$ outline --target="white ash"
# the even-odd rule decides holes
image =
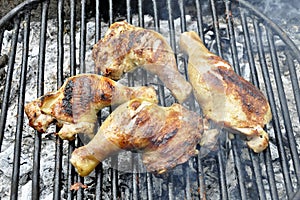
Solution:
[[[12,85],[10,104],[8,112],[4,139],[0,156],[0,181],[3,183],[10,183],[13,163],[15,133],[17,110],[17,106],[18,86],[20,77],[22,50],[21,44],[22,38],[20,38],[18,45]],[[22,199],[29,199],[31,194],[31,182],[34,136],[35,133],[32,128],[28,126],[28,120],[25,116],[22,135],[22,142],[20,176],[19,197]],[[41,157],[41,199],[51,199],[53,195],[53,181],[55,165],[55,142],[54,137],[47,137],[55,132],[55,127],[51,127],[45,135],[43,135]],[[37,98],[37,74],[39,50],[39,40],[40,22],[31,22],[30,43],[29,49],[28,64],[27,81],[25,102],[27,103]],[[47,36],[45,64],[45,93],[56,90],[57,86],[56,70],[57,66],[57,22],[49,19],[47,29]],[[220,193],[218,183],[218,167],[216,158],[212,155],[204,158],[205,188],[208,199],[217,199]],[[245,56],[246,52],[242,29],[239,21],[235,19],[234,23],[239,63],[244,77],[250,81],[250,69],[249,64]],[[238,179],[235,169],[234,159],[232,150],[229,149],[226,164],[226,180],[230,198],[236,198]],[[95,24],[93,18],[87,23],[86,54],[86,72],[93,73],[94,64],[91,55],[92,47],[95,42]],[[271,142],[270,145],[273,164],[275,174],[276,184],[280,198],[284,198],[285,193],[277,146]],[[290,114],[293,124],[293,129],[297,144],[300,144],[300,133],[295,105],[293,98],[293,92],[290,87],[285,87],[286,96],[291,98],[288,102],[290,108]],[[103,198],[107,199],[111,198],[110,178],[110,158],[103,162]],[[184,171],[180,165],[174,170],[174,186],[183,189],[176,192],[176,199],[184,199]],[[64,35],[64,76],[68,78],[70,69],[70,37],[67,31]],[[179,19],[174,20],[176,39],[176,52],[179,58],[178,61],[180,72],[184,72],[183,60],[178,47],[178,40],[181,28]],[[163,179],[152,176],[153,184],[153,189],[159,193],[155,195],[165,195],[167,181]],[[5,31],[2,50],[2,54],[9,54],[13,31]],[[206,44],[212,52],[216,52],[215,45],[215,40],[213,40],[214,32],[209,30],[205,36]],[[68,151],[67,149],[68,143],[64,142],[63,155],[63,176],[67,177],[67,168],[68,162],[67,157]],[[4,199],[8,199],[10,194],[10,184],[2,184],[0,187],[0,198]],[[160,21],[160,31],[170,42],[169,26],[167,21]],[[89,193],[95,186],[93,181],[94,172],[84,182],[90,186],[85,191],[85,195],[92,197],[94,195]],[[79,52],[80,24],[77,22],[76,37],[76,63],[79,64]],[[197,174],[194,168],[190,168],[191,188],[197,188]],[[118,175],[120,183],[128,183],[132,176],[120,170]],[[197,30],[197,25],[193,18],[187,15],[187,30]],[[225,59],[232,63],[232,59],[229,45],[222,49]],[[152,18],[146,15],[144,20],[146,28],[154,29]],[[270,189],[267,184],[265,166],[262,166],[263,180],[268,195]],[[287,71],[281,76],[285,86],[291,85]],[[279,66],[284,69],[285,64],[285,58],[283,53],[279,53]],[[133,74],[134,84],[139,86],[140,82],[138,74],[142,72],[138,70]],[[169,91],[165,89],[167,98],[166,105],[171,105],[174,101]],[[130,186],[121,186],[124,196],[130,197]],[[66,186],[67,180],[63,179],[63,183],[62,200],[69,189]],[[108,28],[108,24],[101,22],[101,36],[103,36]],[[220,19],[220,28],[224,32],[227,27],[225,19]],[[250,179],[255,178],[248,165],[245,170]],[[146,186],[140,188],[143,199],[147,195]],[[148,74],[148,81],[157,84],[156,80],[152,75]],[[275,136],[274,130],[270,125],[268,131],[271,138]],[[207,17],[203,21],[211,26],[213,22],[211,18]],[[251,29],[251,23],[249,23],[252,42],[255,44],[253,29]],[[258,69],[260,65],[257,52],[255,55],[255,63]],[[122,84],[128,85],[127,75],[121,80]],[[104,117],[109,114],[109,110],[105,108],[102,112]],[[241,157],[246,160],[250,159],[247,153],[243,153]],[[138,25],[138,19],[136,15],[133,18],[133,24]],[[268,66],[271,67],[270,62],[270,55],[266,55]],[[299,64],[295,62],[298,75],[300,74],[300,69]],[[245,182],[246,188],[252,188],[251,182]],[[274,77],[270,68],[272,84],[274,86]],[[227,35],[222,35],[223,40],[230,40]],[[125,157],[119,156],[119,164],[123,161]],[[141,174],[140,179],[145,181],[145,174]],[[281,45],[281,40],[277,39],[274,43]],[[261,83],[260,88],[265,92],[265,86]],[[283,134],[285,134],[284,124],[281,124]],[[259,70],[259,80],[262,80],[261,73]],[[279,97],[275,93],[276,100]],[[191,194],[196,197],[198,194]],[[69,22],[65,21],[65,26]],[[275,103],[279,106],[279,101]],[[77,67],[77,73],[80,71]],[[223,45],[227,45],[224,41]]]

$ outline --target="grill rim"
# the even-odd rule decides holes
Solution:
[[[300,52],[299,50],[291,39],[284,34],[283,34],[281,38],[281,33],[284,33],[279,26],[276,25],[268,22],[266,26],[266,23],[265,26],[271,27],[272,30],[278,33],[278,35],[286,44],[290,49],[290,51],[299,62],[300,59]],[[47,8],[49,1],[34,1],[30,0],[32,1],[25,1],[23,6],[22,9],[23,9],[31,4],[43,2],[44,7],[42,9],[42,21],[43,19],[47,21]],[[82,9],[81,18],[81,22],[82,30],[80,38],[84,38],[83,35],[84,37],[86,33],[85,20],[85,1],[84,1]],[[44,58],[45,52],[42,57],[39,56],[39,71],[38,69],[39,75],[37,76],[41,78],[38,79],[39,83],[43,83],[44,82],[43,77],[44,77],[43,72],[43,68]],[[84,61],[85,63],[85,49],[81,47],[80,52],[80,63],[84,63],[80,65],[81,73],[85,71]],[[117,171],[113,171],[112,176],[115,177],[113,183],[114,181],[113,187],[116,187],[113,191],[113,196],[116,200],[117,198],[117,188],[116,190],[117,182]],[[169,28],[174,27],[171,30],[175,31],[174,26],[174,20],[172,16],[169,11]],[[218,52],[221,57],[222,55],[222,51],[220,43],[220,36],[217,36],[217,42]],[[214,21],[214,27],[217,31],[219,29],[218,24],[218,17],[217,15],[213,15]],[[174,181],[170,181],[168,187],[169,193],[172,198],[173,194],[173,189],[172,182]],[[41,140],[41,138],[37,138],[36,140],[35,138],[35,145],[37,149],[40,148]],[[113,21],[113,12],[112,6],[111,6],[109,10],[110,19],[109,19],[111,24]],[[244,185],[240,186],[241,194],[242,192],[241,196],[245,198],[247,197],[246,193],[244,190]],[[139,9],[139,15],[140,19],[139,23],[143,25],[143,18],[142,9]],[[172,46],[172,39],[175,37],[173,32],[171,31],[170,30],[171,42],[171,47],[177,47],[176,46],[174,42]],[[60,197],[60,194],[61,186],[57,186],[57,191],[55,193],[55,197]],[[5,124],[6,120],[6,115],[1,114],[1,120],[3,115],[4,117],[4,125],[0,124],[0,129],[4,129]],[[9,66],[11,66],[13,72],[13,63],[15,59],[16,58],[12,57],[11,58],[9,62]],[[289,197],[294,198],[298,197],[300,190],[298,186],[298,191]],[[2,145],[3,136],[3,131],[0,132],[0,149]],[[61,73],[57,75],[59,76],[57,77],[61,77],[61,78],[58,82],[58,87],[62,84],[62,73]],[[221,189],[222,193],[221,196],[226,195],[224,196],[228,197],[227,190],[225,189],[226,190]],[[41,44],[43,43],[41,42],[40,46],[40,50],[42,53],[45,49],[45,44]],[[60,146],[57,146],[57,151],[56,155],[61,158],[61,154],[59,150]],[[62,172],[58,171],[57,175],[54,176],[60,180],[61,177],[61,173]],[[211,0],[211,5],[213,13],[214,11],[215,5],[213,0]],[[264,51],[263,49],[260,56],[263,57],[259,60],[265,61],[264,56]],[[58,62],[59,71],[63,69],[61,61]],[[58,56],[62,58],[63,51],[63,47],[58,47],[62,49],[61,50]],[[36,177],[37,177],[36,181],[38,186],[39,184],[39,174],[37,171]],[[172,1],[168,0],[168,8],[170,12],[171,10],[171,2]],[[59,28],[59,32],[60,34],[63,29],[63,21],[61,21],[61,27]],[[34,156],[35,160],[35,161],[39,161],[40,157],[40,155],[36,155],[38,156]],[[38,88],[38,93],[44,94],[43,93],[44,89],[40,88],[39,90]],[[267,157],[270,156],[270,152],[271,151],[267,150],[266,156],[270,161],[271,160]],[[181,31],[185,30],[185,24],[181,22],[182,27]],[[246,7],[248,6],[247,3],[242,0],[240,0],[239,3],[242,4],[246,3]],[[10,19],[14,17],[10,15],[12,14],[17,15],[17,13],[13,12],[9,14]],[[80,46],[85,46],[85,40],[82,40]],[[139,8],[141,8],[143,3],[139,0]],[[8,105],[4,104],[3,103],[2,108],[8,107]],[[297,77],[296,78],[294,82],[296,85],[295,87],[297,87]],[[58,20],[62,20],[63,18],[61,15],[59,18],[58,16]],[[63,40],[59,36],[58,43]],[[2,21],[3,17],[1,20],[0,18],[0,28],[2,24]],[[4,95],[8,94],[8,98],[7,99],[9,98],[9,92],[5,92]],[[293,188],[289,188],[288,191],[293,191]],[[8,88],[7,91],[9,91],[10,86],[8,86],[4,88]],[[262,15],[259,11],[256,15]],[[239,180],[239,183],[243,183],[243,180]],[[299,99],[299,97],[295,97],[295,99],[299,102],[297,99]],[[113,0],[110,0],[110,5],[112,5],[112,1]],[[75,70],[75,66],[74,64],[74,68],[72,67],[70,68]],[[39,192],[37,192],[36,196],[39,196]],[[182,16],[184,13],[184,9],[181,14]],[[233,44],[232,49],[236,48]],[[62,162],[61,161],[59,162],[54,162],[60,164]],[[259,25],[257,25],[257,30],[259,29]],[[250,154],[251,156],[255,156],[255,154]],[[273,38],[274,35],[270,35],[272,36],[268,36]],[[64,1],[60,1],[57,3],[61,3]],[[157,27],[158,31],[159,29],[159,24]],[[98,33],[98,37],[100,37],[100,33]],[[296,48],[298,50],[294,51],[292,51]],[[6,80],[11,80],[11,78],[6,78],[8,79]],[[282,155],[284,155],[284,151],[282,151]],[[37,189],[33,187],[32,187],[35,191]],[[83,191],[79,192],[83,195]],[[277,191],[275,197],[278,196]],[[185,18],[182,18],[183,21],[185,21]],[[261,41],[261,37],[258,36],[258,37]],[[229,1],[224,2],[228,4]],[[226,183],[226,179],[225,178],[224,183]],[[127,0],[128,3],[131,0]],[[199,4],[200,5],[199,1],[196,0]],[[262,23],[257,21],[256,23]],[[219,162],[223,164],[223,161]],[[270,163],[272,167],[272,162],[270,162]],[[224,195],[222,192],[226,192]],[[156,14],[156,19],[158,19],[157,16]],[[74,52],[73,51],[75,57],[75,50]],[[222,155],[219,156],[224,158]],[[41,37],[42,35],[42,30],[41,32]],[[298,75],[295,73],[296,77]],[[299,114],[299,109],[298,111],[298,116]],[[299,182],[299,177],[298,179],[298,184]],[[205,192],[204,190],[203,194],[203,196]],[[43,85],[44,84],[39,84],[39,85]],[[152,2],[156,2],[155,0]],[[14,24],[18,24],[20,23],[16,23]],[[199,29],[197,30],[201,30],[203,29]],[[289,53],[288,55],[291,57]],[[3,109],[6,110],[7,113],[7,109]],[[237,157],[235,156],[235,158],[239,158]],[[276,186],[275,184],[275,188],[276,190]],[[267,20],[267,18],[265,15],[264,18],[265,16]],[[57,45],[60,46],[61,44]],[[297,110],[299,107],[298,105]],[[202,22],[199,23],[202,24]],[[218,31],[215,32],[218,33]],[[256,34],[259,35],[259,34],[260,33]],[[75,73],[75,71],[72,72]],[[300,103],[296,104],[299,105],[299,104]],[[40,150],[37,151],[40,152]],[[242,172],[241,175],[243,175]],[[28,4],[25,3],[27,2]],[[74,11],[75,13],[75,8]],[[197,21],[199,24],[198,20]],[[202,36],[203,38],[203,33]],[[260,46],[259,44],[258,47]],[[177,48],[172,48],[175,49]],[[176,54],[176,49],[175,52]],[[11,51],[14,52],[16,51]],[[275,110],[276,112],[276,107]],[[35,134],[38,135],[40,134]],[[253,158],[252,161],[253,163]]]

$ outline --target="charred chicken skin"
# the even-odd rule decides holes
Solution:
[[[154,103],[139,99],[135,99],[121,105],[114,110],[102,124],[94,138],[86,145],[78,148],[72,153],[71,162],[75,167],[81,176],[86,176],[102,161],[109,156],[122,150],[141,151],[143,162],[149,172],[163,173],[179,164],[186,162],[190,157],[197,154],[196,145],[200,142],[203,131],[203,126],[202,119],[197,114],[186,109],[179,104],[174,104],[169,107],[161,107]]]
[[[172,93],[179,103],[182,103],[190,94],[192,90],[191,86],[179,72],[176,63],[174,54],[171,48],[165,40],[162,35],[154,31],[145,29],[131,25],[124,21],[122,22],[117,22],[111,25],[108,31],[103,38],[96,43],[93,48],[93,58],[95,62],[95,70],[98,74],[102,73],[104,75],[116,80],[120,79],[124,73],[131,71],[139,67],[142,67],[148,71],[158,76],[165,85]]]
[[[50,124],[56,122],[61,128],[58,134],[62,139],[74,140],[74,135],[78,133],[83,133],[93,137],[95,125],[97,118],[97,112],[103,108],[112,105],[118,105],[137,97],[146,99],[151,102],[157,103],[156,91],[150,87],[127,87],[116,82],[108,78],[99,75],[91,74],[82,74],[68,78],[61,88],[55,92],[48,93],[41,97],[25,105],[25,111],[29,119],[29,125],[40,132],[45,132]]]
[[[247,145],[256,152],[262,152],[268,145],[269,137],[263,128],[272,118],[269,104],[263,93],[252,84],[236,74],[228,63],[216,55],[210,52],[204,45],[198,35],[194,32],[184,32],[180,38],[180,48],[189,56],[188,65],[188,72],[189,80],[193,88],[194,94],[203,111],[206,118],[211,120],[216,123],[229,129],[247,136],[248,140]]]

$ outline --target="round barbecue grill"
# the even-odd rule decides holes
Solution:
[[[234,1],[198,0],[180,1],[124,1],[124,5],[117,7],[118,2],[110,0],[105,4],[97,0],[93,6],[84,0],[66,2],[58,0],[56,15],[49,14],[51,2],[38,0],[28,0],[17,6],[0,20],[1,111],[0,130],[0,171],[2,184],[0,198],[5,199],[119,199],[300,199],[300,93],[298,76],[300,72],[300,51],[283,30],[244,0]],[[181,54],[178,45],[178,37],[181,32],[195,30],[209,49],[231,63],[237,73],[244,77],[265,93],[270,103],[273,119],[265,128],[270,136],[270,145],[264,152],[257,154],[248,149],[238,135],[234,136],[224,130],[218,141],[217,149],[203,156],[199,155],[161,176],[138,171],[139,167],[133,167],[132,173],[120,171],[116,168],[100,164],[90,176],[83,178],[79,176],[69,161],[70,155],[74,149],[82,144],[80,138],[71,142],[63,141],[53,134],[56,128],[43,135],[28,127],[28,120],[24,113],[24,104],[48,92],[58,89],[67,77],[80,73],[93,72],[93,63],[91,57],[92,45],[98,41],[113,22],[123,19],[135,25],[158,31],[167,38],[176,55],[177,62],[184,76],[187,58]],[[157,79],[159,101],[161,105],[169,106],[174,100]],[[129,86],[140,84],[129,75],[124,77]],[[137,71],[143,76],[141,84],[147,85],[147,72]],[[108,159],[120,164],[118,155]],[[102,110],[99,114],[99,122],[106,115]],[[199,108],[190,104],[189,108]],[[79,185],[78,189],[74,190],[74,185]]]

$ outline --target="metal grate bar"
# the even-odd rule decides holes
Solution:
[[[160,31],[159,28],[158,11],[157,13],[158,9],[157,8],[157,1],[156,0],[152,0],[153,4],[154,18],[154,25],[155,31],[159,32]]]
[[[257,70],[254,61],[252,47],[250,42],[250,38],[248,25],[245,14],[245,10],[240,8],[240,12],[242,25],[244,36],[249,65],[250,65],[250,70],[252,82],[255,86],[259,88],[259,83],[258,79]],[[278,199],[278,195],[275,182],[275,179],[273,167],[270,154],[270,150],[268,149],[266,153],[265,152],[266,168],[269,180],[271,195],[273,199]],[[260,167],[258,161],[254,160],[254,170],[259,172],[260,173],[255,173],[256,175],[256,179],[258,182],[258,188],[260,196],[264,196],[265,198],[265,193],[264,187],[262,187],[261,173],[259,167]],[[253,155],[251,152],[251,156],[253,157]]]
[[[223,158],[224,156],[222,155],[220,141],[218,141],[219,147],[217,154],[218,163],[219,167],[219,177],[220,175],[219,183],[221,194],[223,198],[223,199],[227,199],[228,194],[227,193],[227,188],[225,174],[225,167],[223,164],[224,159]],[[199,154],[197,163],[198,165],[198,169],[197,167],[199,178],[198,176],[199,193],[199,198],[202,199],[206,199],[206,190],[205,181],[204,177],[205,177],[202,164],[202,160]],[[198,33],[203,42],[205,43],[204,31],[202,30],[204,29],[202,15],[201,3],[197,0],[196,0],[197,16],[197,23]],[[216,32],[218,32],[218,28],[215,28]],[[219,35],[219,32],[215,34]],[[214,5],[214,2],[211,3]],[[213,23],[216,24],[218,23]]]
[[[8,13],[1,18],[0,21],[0,27],[2,27],[8,22],[12,20],[16,15],[20,13],[20,11],[25,9],[27,7],[35,3],[37,3],[41,1],[42,0],[29,0],[25,1],[21,3],[14,8]]]
[[[220,139],[218,141],[218,151],[217,155],[219,168],[219,174],[220,180],[219,178],[220,193],[221,191],[220,195],[221,199],[225,199],[224,200],[228,199],[228,195],[227,184],[225,173],[225,163],[224,163],[226,159],[224,153],[225,153],[223,148],[222,147]],[[223,134],[223,132],[220,132],[220,134]]]
[[[67,166],[68,167],[67,172],[68,173],[67,176],[67,197],[66,199],[70,200],[74,198],[74,194],[73,191],[70,190],[71,186],[74,182],[75,173],[75,169],[71,163],[70,161]],[[70,160],[71,154],[75,149],[75,141],[70,141],[68,144],[68,160]],[[96,190],[97,192],[97,187]]]
[[[181,32],[185,32],[187,30],[186,27],[186,23],[185,12],[184,5],[183,1],[180,0],[178,1],[180,12]]]
[[[268,31],[267,30],[268,41],[270,46],[271,56],[275,78],[276,84],[278,89],[278,94],[281,106],[282,112],[283,117],[290,146],[294,167],[296,174],[297,180],[299,183],[300,179],[300,162],[299,155],[297,151],[297,146],[293,132],[293,129],[291,119],[289,113],[289,108],[288,108],[286,96],[284,90],[279,68],[276,50],[274,42],[274,38],[272,34]]]
[[[289,73],[291,81],[295,99],[297,111],[299,120],[299,125],[300,123],[300,89],[298,81],[297,73],[296,72],[294,63],[290,52],[287,52],[286,54],[288,63],[289,71],[291,73]],[[300,181],[299,175],[298,177],[298,181]],[[300,169],[296,169],[296,170],[300,170]]]
[[[57,47],[58,45],[58,50],[57,71],[57,88],[60,88],[63,83],[63,61],[64,57],[63,36],[64,27],[63,18],[63,6],[64,2],[63,0],[59,0],[57,5],[58,7],[57,15],[58,19],[58,36]],[[56,139],[55,146],[55,163],[54,184],[54,195],[53,199],[57,199],[57,200],[61,199],[61,192],[62,182],[61,184],[62,176],[62,143],[63,143],[61,138],[57,135],[55,141]],[[57,129],[58,131],[58,126]]]
[[[144,27],[144,19],[143,8],[142,1],[140,0],[138,2],[138,13],[139,25],[142,27]],[[147,85],[147,74],[146,70],[140,69],[138,70],[141,70],[141,75],[142,73],[141,78],[142,82],[140,83],[143,85]]]
[[[30,12],[28,11],[25,15],[24,23],[23,24],[24,32],[24,36],[22,52],[22,61],[21,76],[19,84],[18,112],[17,123],[15,140],[14,157],[13,162],[12,183],[13,183],[11,189],[11,199],[17,199],[18,195],[19,176],[20,172],[20,161],[21,155],[22,137],[22,133],[24,117],[24,103],[25,97],[26,83],[26,79],[28,60],[29,39],[30,31]]]
[[[55,166],[54,183],[54,195],[53,199],[57,199],[57,200],[61,199],[62,178],[62,143],[63,143],[59,136],[56,136],[55,143],[56,141],[55,148]]]
[[[245,43],[247,55],[248,57],[248,61],[250,66],[250,70],[252,81],[252,82],[255,86],[259,88],[259,83],[257,74],[257,70],[255,64],[253,56],[252,46],[251,46],[249,30],[248,25],[245,14],[245,10],[241,8],[240,7],[240,12],[242,25],[244,36]]]
[[[231,54],[233,62],[233,67],[235,71],[238,75],[241,75],[241,73],[238,59],[238,55],[237,51],[236,42],[235,38],[236,38],[233,27],[232,17],[231,6],[231,2],[229,1],[225,1],[226,14],[227,24],[227,31],[229,36],[231,48]]]
[[[231,49],[231,54],[233,59],[233,63],[234,69],[238,75],[241,75],[241,73],[238,59],[238,55],[236,46],[236,42],[235,38],[236,38],[233,27],[232,21],[231,2],[226,0],[225,4],[226,12],[226,16],[228,28],[228,34],[230,39]],[[254,172],[256,178],[256,182],[253,181],[253,186],[254,190],[259,191],[259,195],[261,199],[265,199],[266,198],[264,194],[264,188],[262,183],[260,167],[259,168],[258,160],[256,156],[253,152],[250,152],[250,154],[252,162],[254,168]],[[240,173],[238,180],[239,178],[240,184],[241,194],[243,198],[247,198],[246,197],[245,195],[246,193],[244,182],[244,175]],[[237,166],[238,174],[241,169],[238,164]],[[238,155],[236,155],[235,158],[238,163],[241,161],[238,160]],[[251,166],[252,170],[253,170],[253,169]],[[248,152],[249,154],[249,149]]]
[[[202,165],[201,158],[200,154],[198,154],[197,159],[197,169],[198,181],[197,179],[198,183],[198,189],[199,199],[206,199],[206,192],[204,176],[203,166]]]
[[[1,111],[0,132],[0,150],[1,152],[1,148],[3,139],[7,113],[9,102],[10,93],[12,77],[13,75],[15,58],[17,46],[19,30],[20,28],[20,20],[21,19],[17,18],[14,21],[14,32],[11,45],[12,47],[9,58],[8,68],[7,69],[5,86],[3,99]],[[18,179],[16,183],[12,181],[11,184],[11,199],[17,199],[18,191]],[[17,176],[15,169],[14,168],[13,176],[12,180],[16,180]],[[17,148],[19,148],[17,144],[16,143],[15,147],[15,151],[19,151],[19,152],[15,152],[15,154],[19,154],[20,156],[20,150],[16,149]],[[18,159],[15,155],[13,159]]]
[[[42,5],[41,18],[41,27],[40,36],[39,53],[39,57],[38,80],[38,87],[37,96],[42,96],[44,93],[44,69],[45,61],[46,43],[46,33],[48,17],[48,11],[49,1],[47,0],[48,1],[44,1]]]
[[[280,129],[280,125],[278,116],[275,103],[275,100],[270,79],[269,73],[267,68],[262,41],[261,32],[258,21],[255,19],[253,20],[254,24],[254,28],[256,41],[258,48],[259,57],[261,65],[262,72],[265,85],[273,117],[274,129],[274,130],[277,134],[276,140],[277,140],[279,150],[279,154],[282,162],[281,161],[281,166],[283,171],[283,175],[284,175],[286,191],[287,195],[291,194],[292,190],[291,183],[291,178],[290,178],[286,155],[283,143],[283,139],[282,133]]]
[[[168,19],[170,38],[170,45],[175,54],[176,57],[176,48],[175,35],[175,31],[173,18],[172,13],[172,7],[171,7],[172,5],[171,0],[167,0],[167,5],[168,15]]]
[[[95,173],[96,179],[95,197],[96,200],[98,200],[102,199],[102,193],[103,187],[102,189],[103,181],[103,170],[102,163],[98,163],[100,164],[96,167]]]
[[[81,18],[80,29],[81,27],[80,34],[80,52],[79,56],[80,60],[80,73],[86,73],[85,58],[86,49],[85,51],[86,45],[86,0],[81,0]]]
[[[223,57],[220,38],[222,37],[220,37],[219,28],[219,24],[218,20],[216,7],[215,4],[215,0],[210,0],[211,4],[211,8],[213,21],[214,32],[216,36],[217,50],[217,54],[221,57]]]
[[[168,189],[168,199],[171,200],[175,199],[174,196],[174,186],[173,182],[174,182],[173,174],[171,173],[172,172],[168,173],[167,185]]]
[[[278,63],[277,55],[274,42],[274,38],[272,34],[267,29],[267,33],[268,43],[269,43],[271,56],[273,67],[278,94],[281,106],[282,113],[286,130],[287,136],[290,146],[291,153],[294,167],[297,177],[297,178],[299,182],[300,172],[300,164],[299,155],[297,151],[297,148],[295,138],[293,134],[292,122],[291,122],[289,109],[287,103],[286,94],[285,94]]]
[[[37,86],[37,96],[42,96],[44,93],[44,69],[45,61],[46,39],[46,30],[47,26],[48,8],[49,1],[45,1],[42,3],[41,18],[41,23],[40,40],[39,47],[38,68],[38,72],[37,79],[38,77]],[[41,142],[41,134],[36,131],[35,132],[34,146],[33,165],[32,186],[32,199],[39,199],[40,197],[40,164]]]
[[[278,35],[282,40],[290,49],[292,53],[299,62],[300,62],[300,51],[293,41],[292,41],[284,31],[273,22],[261,12],[253,7],[250,3],[244,0],[237,0],[245,7],[249,9],[263,21],[265,25],[271,28],[274,32],[278,33]]]
[[[4,29],[0,29],[0,56],[1,54],[2,46],[4,34]],[[0,141],[0,145],[1,147],[1,143]]]
[[[259,163],[260,160],[258,155],[257,155],[252,151],[247,151],[250,155],[253,166],[252,171],[253,169],[256,179],[255,177],[256,182],[253,181],[253,186],[256,191],[258,191],[258,193],[260,197],[260,199],[266,199],[265,192],[263,185],[261,170]],[[236,66],[235,68],[236,72],[240,75],[241,73],[237,55],[236,43],[235,38],[232,22],[232,17],[231,8],[230,10],[231,5],[229,1],[225,3],[226,7],[227,19],[231,46],[234,65]],[[247,35],[246,33],[244,39],[248,41],[246,43],[248,50],[248,54],[250,54],[250,61],[252,65],[252,68],[256,68],[253,66],[254,62],[253,57],[251,53],[251,51],[249,51],[250,42],[248,28],[244,27],[244,29],[242,29],[247,31]],[[251,72],[251,75],[256,77],[251,79],[259,81],[258,80],[256,71]],[[243,22],[243,24],[245,27],[246,23],[244,13],[242,13],[241,15]],[[258,82],[254,83],[258,85]]]
[[[118,156],[116,155],[111,158],[111,163],[113,163],[113,167],[110,170],[111,175],[112,189],[111,187],[112,191],[112,195],[111,199],[116,200],[118,199],[118,173],[116,169],[118,168]]]
[[[80,68],[79,72],[82,73],[86,73],[85,57],[86,55],[86,0],[81,0],[81,10],[80,29],[80,38],[79,62]],[[77,192],[77,199],[84,199],[83,187],[82,189],[81,186]],[[84,184],[84,178],[78,175],[77,177],[77,181],[83,184]],[[82,145],[82,143],[79,137],[77,139],[77,145],[78,147]]]
[[[266,151],[265,155],[266,165],[267,177],[268,175],[269,183],[268,181],[270,188],[271,192],[271,196],[273,200],[277,200],[279,199],[278,195],[278,191],[277,191],[275,178],[273,165],[272,162],[271,153],[269,148],[267,148]]]
[[[159,78],[157,78],[158,88],[158,96],[159,104],[163,106],[167,105],[166,104],[165,100],[164,96],[165,98],[164,88],[162,83]],[[155,31],[160,32],[160,26],[157,10],[157,1],[155,0],[153,0],[153,9],[155,9],[154,12],[154,23]]]
[[[1,153],[2,142],[3,142],[5,126],[6,122],[7,112],[9,104],[10,90],[11,88],[12,74],[13,76],[15,58],[17,45],[18,36],[20,23],[20,19],[16,18],[15,22],[14,23],[14,33],[12,41],[12,48],[10,53],[8,66],[6,74],[6,79],[3,100],[1,109],[0,128],[0,151]]]
[[[112,0],[109,0],[109,24],[110,26],[113,22],[114,21],[113,16],[113,4]]]
[[[199,35],[204,44],[205,44],[205,40],[203,30],[204,30],[203,26],[202,11],[201,4],[199,0],[197,0],[195,1],[196,5],[197,18],[197,22],[198,34]]]
[[[183,1],[179,1],[178,4],[179,2],[180,13],[180,17],[181,33],[182,33],[186,31],[186,24],[185,11],[183,3]],[[183,66],[184,66],[185,77],[187,81],[188,79],[187,64],[187,62],[185,58],[186,63],[185,61]],[[192,102],[191,103],[190,107],[192,106],[193,108],[196,106],[192,105],[193,103],[194,105],[194,101]],[[195,110],[193,109],[191,107],[191,110]]]
[[[82,187],[78,187],[80,188],[78,189],[76,195],[77,193],[77,199],[79,200],[84,199],[84,191]],[[77,176],[76,178],[78,178],[74,180],[77,182],[81,182],[80,183],[84,184],[84,179],[85,181],[84,177],[82,177],[78,175]],[[82,144],[79,138],[77,138],[77,146],[82,146]]]
[[[297,151],[297,147],[294,135],[293,134],[293,129],[291,119],[289,113],[289,109],[287,103],[286,95],[285,94],[283,85],[280,73],[275,45],[274,42],[274,38],[272,34],[268,31],[267,30],[268,41],[270,46],[271,56],[275,78],[276,84],[278,89],[279,98],[282,110],[282,113],[285,124],[286,129],[289,142],[294,165],[294,168],[297,176],[296,176],[299,182],[300,172],[300,164],[299,155]]]
[[[192,199],[191,193],[192,191],[190,180],[191,173],[189,169],[193,164],[192,165],[192,160],[190,159],[187,163],[182,166],[184,171],[184,177],[183,177],[185,180],[185,199],[190,200]]]
[[[132,19],[131,16],[131,7],[130,2],[131,4],[130,0],[126,0],[126,4],[127,18],[127,22],[131,23]]]
[[[101,14],[100,9],[100,0],[96,0],[96,4],[95,11],[96,9],[95,20],[95,43],[99,41],[101,37],[101,17],[100,12]]]
[[[140,177],[138,173],[138,169],[137,169],[138,167],[136,163],[137,159],[136,155],[134,153],[132,156],[133,165],[131,166],[133,166],[132,177],[132,186],[133,190],[132,195],[132,199],[136,200],[138,199],[139,187],[139,181],[137,180],[141,180],[138,178]]]
[[[70,0],[70,76],[74,76],[76,73],[76,32],[75,34],[76,26],[76,1],[72,0]],[[69,189],[74,182],[75,174],[75,169],[71,163],[70,161],[67,166],[68,167],[67,172],[67,199],[69,200],[74,199],[74,192]],[[75,141],[69,141],[68,144],[68,160],[70,160],[71,154],[75,149]]]
[[[256,191],[258,191],[258,195],[261,200],[265,200],[266,199],[266,195],[263,183],[261,170],[262,170],[259,163],[264,161],[261,158],[260,160],[260,155],[255,153],[251,151],[250,154],[251,159],[253,164],[253,169],[255,177],[255,183],[253,179],[253,183],[254,189]]]
[[[238,138],[235,134],[233,141],[232,139],[232,148],[234,160],[235,165],[236,169],[238,182],[239,190],[241,196],[239,197],[242,199],[247,199],[247,195],[245,185],[245,180],[244,173],[245,169],[243,165],[242,167],[242,162],[240,157],[241,153],[237,143]]]
[[[147,185],[147,198],[148,200],[152,200],[153,198],[152,199],[153,194],[153,190],[152,179],[153,181],[152,174],[148,172],[146,173]]]
[[[144,22],[143,7],[142,0],[138,0],[138,15],[139,21],[138,25],[141,27],[144,27]]]
[[[70,76],[74,76],[76,73],[76,1],[74,0],[70,0]],[[98,31],[100,30],[96,29],[96,36],[100,35],[99,34]]]
[[[63,8],[64,0],[58,0],[58,10],[57,14],[58,18],[58,30],[57,35],[58,39],[57,43],[58,51],[57,70],[57,88],[59,88],[62,86],[63,82],[63,72],[64,54],[64,46],[63,42],[64,26],[64,22],[63,15],[64,11]]]

